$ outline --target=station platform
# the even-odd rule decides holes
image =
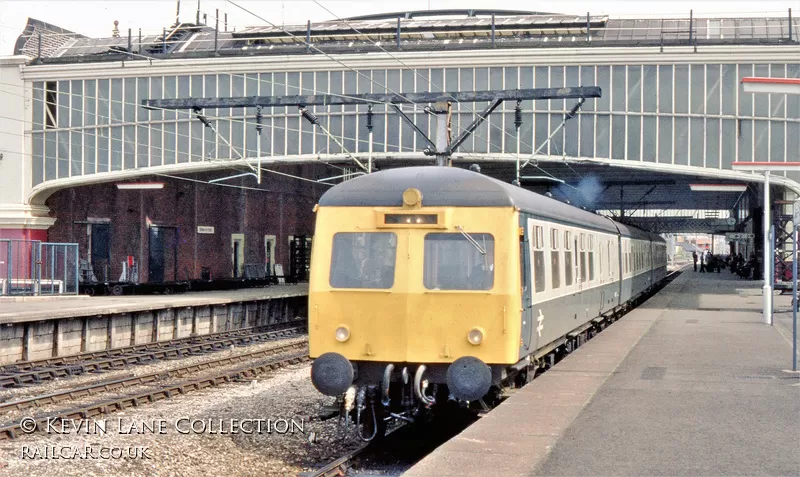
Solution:
[[[410,477],[433,476],[638,475],[800,475],[800,379],[791,370],[791,297],[775,296],[775,326],[764,325],[761,310],[761,282],[743,281],[729,273],[696,273],[690,268],[660,292],[513,395],[473,425],[434,451],[403,475]]]
[[[79,298],[73,297],[32,299],[0,302],[0,366],[19,361],[45,359],[144,344],[258,326],[269,325],[307,317],[308,283],[278,286],[222,291],[193,292],[175,295],[150,295]]]
[[[0,302],[0,323],[14,323],[109,314],[128,313],[187,307],[207,306],[295,297],[308,296],[308,283],[299,284],[280,285],[263,288],[254,288],[222,291],[192,292],[170,295],[140,295],[88,297],[81,299],[77,296],[61,297],[44,297],[40,300],[35,297],[22,301]]]

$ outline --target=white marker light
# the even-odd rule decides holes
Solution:
[[[473,345],[480,345],[484,338],[484,331],[480,328],[476,327],[469,331],[467,338],[469,342]]]
[[[344,325],[342,325],[337,328],[335,332],[335,337],[337,341],[341,342],[345,342],[349,339],[350,335],[350,331],[348,327]]]

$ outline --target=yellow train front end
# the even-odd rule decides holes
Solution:
[[[319,206],[317,212],[309,289],[309,327],[310,357],[315,358],[311,379],[320,392],[333,396],[343,395],[355,406],[379,400],[390,414],[422,404],[429,406],[443,397],[463,401],[477,401],[500,379],[503,369],[519,360],[520,332],[520,244],[518,211],[513,207],[426,207],[421,192],[412,188],[403,191],[402,206]]]

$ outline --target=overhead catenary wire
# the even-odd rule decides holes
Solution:
[[[295,35],[284,28],[280,27],[259,15],[231,0],[226,0],[232,5],[252,15],[262,21],[268,24],[274,28],[278,29],[297,42],[305,45],[310,49],[312,49],[322,54],[331,60],[337,63],[356,74],[385,89],[389,92],[407,100],[409,100],[404,95],[388,87],[388,85],[382,84],[367,76],[326,52],[325,52],[316,46]],[[498,127],[501,131],[503,129]]]
[[[318,124],[318,126],[328,137],[336,142],[338,146],[350,156],[357,164],[363,168],[364,168],[363,164],[360,163],[355,156],[351,154],[343,144],[325,128],[320,124]],[[204,121],[205,126],[209,126],[212,130],[222,141],[226,143],[232,152],[235,152],[242,159],[244,159],[244,156],[237,151],[230,143],[230,142],[221,135],[214,127],[210,125],[210,123]],[[172,113],[174,113],[176,117],[175,121],[176,127],[176,131],[173,133],[171,132],[170,134],[174,134],[176,135],[176,139],[180,136],[177,130],[178,117],[179,115],[177,111],[176,111]],[[135,56],[139,56],[148,59],[152,61],[152,58],[144,55],[136,54],[132,52],[128,53]],[[148,133],[152,133],[151,125],[147,123],[146,127],[148,128]],[[109,106],[111,106],[114,100],[108,97],[107,101],[109,101]],[[112,126],[110,123],[108,126],[104,125],[98,125],[95,127],[107,127],[111,128]],[[249,162],[245,161],[244,162],[245,164],[252,169],[253,169],[253,167]],[[237,75],[247,80],[247,76],[243,74],[241,75]],[[74,108],[70,107],[69,109],[74,109],[83,112],[85,115],[85,111],[79,110],[78,108]],[[72,164],[72,160],[70,159],[66,159],[66,160],[70,165]],[[191,159],[192,156],[191,152],[187,152],[191,162]],[[121,158],[120,163],[124,165],[124,159]],[[162,147],[162,151],[169,151],[169,149],[166,149]],[[124,151],[120,150],[120,154],[124,156]],[[170,122],[170,120],[166,120],[164,124],[166,124]],[[134,140],[134,146],[138,146],[140,144],[137,144]],[[378,83],[371,79],[373,78],[368,78],[374,83]],[[293,176],[289,175],[288,176],[292,177],[301,178],[298,176]],[[356,71],[351,68],[347,68],[357,73]],[[236,76],[235,75],[230,73],[226,73],[232,76]],[[111,169],[112,165],[113,164],[109,164],[109,169]],[[348,67],[345,64],[340,62],[343,66]],[[262,80],[259,78],[257,81],[260,83]],[[77,93],[73,93],[71,92],[67,94],[76,94],[77,96]],[[235,5],[240,8],[241,8],[238,4],[233,4]],[[176,149],[176,157],[178,153],[179,153]],[[47,141],[47,138],[44,138],[45,142]],[[80,163],[83,164],[83,158]],[[95,99],[99,101],[99,97]],[[125,104],[124,100],[121,104]],[[157,108],[163,110],[165,109],[163,108]],[[343,96],[347,97],[345,95],[341,95],[339,96]],[[191,113],[189,113],[190,118],[191,117]],[[259,168],[259,173],[261,169],[262,168]],[[380,85],[384,87],[386,86],[384,85]],[[109,113],[110,117],[112,113]],[[124,143],[123,141],[123,146],[121,147],[124,147]],[[365,77],[363,74],[360,75]],[[216,118],[214,119],[221,120],[217,118]],[[245,120],[243,122],[246,124]],[[110,137],[109,139],[113,141]],[[228,120],[226,119],[221,119],[224,120]],[[59,160],[63,160],[61,159],[56,159]],[[289,85],[285,85],[283,86],[287,86]],[[260,142],[260,138],[259,136],[259,140]],[[398,149],[400,148],[398,145]],[[82,95],[79,96],[83,97]],[[190,137],[191,139],[191,136],[187,136]],[[389,89],[388,86],[387,89]],[[233,164],[232,167],[234,167]],[[137,123],[136,121],[135,124]],[[284,130],[286,129],[285,127]],[[271,171],[274,172],[276,171]]]
[[[217,135],[230,147],[231,151],[236,153],[238,155],[243,159],[243,157],[227,140],[212,127],[212,131]],[[343,150],[347,150],[346,149],[343,144],[328,131],[324,127],[320,127],[330,139],[334,140]],[[163,108],[151,108],[165,112],[170,112],[176,115],[175,123],[177,124],[177,118],[180,114],[179,111]],[[242,77],[246,82],[247,78],[246,74],[238,74],[222,72],[215,72],[218,74],[227,74],[232,77]],[[152,61],[152,57],[131,52],[130,55],[140,57],[144,59],[148,59]],[[253,170],[257,170],[248,162],[244,161],[247,166]],[[333,95],[347,98],[347,95],[338,94],[330,93]],[[215,117],[210,117],[217,120],[230,120],[230,119]],[[324,163],[330,166],[335,167],[341,170],[343,168],[326,163]],[[83,97],[77,93],[70,92],[65,94],[71,95],[74,94]],[[109,98],[105,101],[109,101],[109,105],[111,105],[113,100]],[[77,108],[69,107],[70,110],[75,109],[73,110],[82,111]],[[355,159],[355,157],[347,151],[348,155],[353,159]],[[175,60],[165,58],[163,61],[173,61]],[[186,112],[190,117],[186,119],[191,119],[191,112]],[[164,120],[166,125],[172,120]],[[260,83],[263,81],[259,78],[256,82]],[[121,104],[130,104],[130,103],[122,101]],[[289,84],[281,84],[284,86],[289,87]],[[246,125],[248,123],[245,121],[240,121]],[[100,101],[100,98],[96,96],[96,100]],[[277,83],[269,82],[273,85]],[[64,94],[66,92],[60,92],[60,94]],[[364,165],[358,164],[363,168]],[[104,126],[97,126],[100,127],[106,127]],[[282,128],[285,130],[288,128]],[[12,85],[15,86],[20,86],[18,85]],[[356,160],[357,164],[359,162]],[[137,103],[137,107],[139,106]]]
[[[340,61],[337,61],[338,63],[357,74],[369,80],[374,84],[376,84],[382,87],[384,87],[391,92],[391,88],[389,88],[379,82],[374,80],[374,79],[368,77],[357,71]],[[292,35],[292,34],[287,32],[283,29],[269,22],[252,12],[242,7],[234,2],[230,2],[239,8],[242,9],[266,22],[271,24],[272,26],[282,30],[297,40],[297,39],[296,35]],[[237,75],[237,74],[228,73],[220,72],[220,74],[227,74],[231,76],[231,77],[235,77],[237,76],[248,79],[252,79],[253,78],[248,78],[246,75],[242,74]],[[132,53],[133,56],[138,56],[151,60],[154,59],[148,56]],[[328,54],[309,44],[309,46],[313,47],[316,50],[331,58]],[[333,137],[332,136],[329,131],[325,130],[326,136],[327,134],[329,137]],[[170,59],[162,59],[165,61],[172,61],[174,62],[176,60]],[[256,81],[260,83],[266,80],[256,79]],[[334,138],[333,138],[335,142],[337,142],[342,148],[342,146],[339,142],[339,141]],[[477,135],[475,135],[475,137],[486,140],[485,139]],[[495,127],[502,130],[499,126],[493,125]],[[547,174],[550,174],[547,172],[540,168],[541,170]],[[115,100],[110,99],[108,101],[112,102]],[[229,120],[233,121],[230,119],[220,119],[223,120]],[[305,43],[304,41],[300,40],[299,39],[300,42]],[[346,95],[339,95],[341,96],[345,96],[346,98]],[[247,124],[247,121],[243,123]],[[470,154],[466,153],[464,154],[468,155]],[[272,84],[276,84],[278,83],[274,83]],[[236,151],[237,153],[238,155],[238,151]],[[427,82],[431,83],[430,81]],[[474,111],[473,114],[475,114]],[[175,115],[178,116],[178,114]],[[178,112],[173,112],[176,113]]]
[[[100,124],[84,126],[82,129],[92,129],[139,126],[148,128],[148,131],[152,132],[150,120],[142,120],[144,121],[124,122],[117,124]],[[215,130],[214,131],[226,145],[242,159],[242,163],[248,165],[251,169],[255,170],[245,159],[243,155],[237,151],[235,147]],[[338,139],[323,127],[321,127],[325,134],[344,150],[353,159],[358,163],[359,162]],[[192,120],[190,116],[182,119],[166,120],[160,120],[160,125],[169,124],[177,124],[181,122],[188,122]],[[70,128],[53,128],[35,132],[42,134],[49,132],[77,132]],[[247,121],[212,116],[209,118],[221,121],[228,121],[242,123],[248,125]],[[189,161],[192,162],[209,162],[209,160],[200,155],[185,152],[190,157],[199,157],[201,161]],[[140,106],[138,104],[125,101],[119,101],[108,99],[109,103],[115,102],[124,105]],[[411,147],[403,148],[400,144],[396,145],[386,142],[387,146],[400,150],[407,149],[412,150]],[[82,109],[70,106],[59,106],[70,111],[87,112]],[[191,135],[181,134],[177,129],[172,133],[178,138],[181,137],[191,139]],[[296,132],[300,133],[309,131],[287,127],[283,127],[282,130]],[[177,149],[171,149],[161,145],[161,150],[165,152],[180,153]],[[136,146],[149,146],[148,144],[140,143],[133,141],[123,141]],[[366,142],[357,138],[342,136],[342,138],[356,142]],[[343,171],[342,167],[323,161],[319,161],[325,164]],[[62,93],[73,96],[83,97],[80,93],[67,93]],[[7,118],[16,121],[27,123],[25,120],[16,118]],[[60,161],[71,163],[71,159],[57,158]],[[50,141],[54,143],[59,142],[55,139],[49,139],[45,137],[45,142]],[[22,94],[7,92],[10,94],[25,98]],[[163,111],[173,112],[174,111],[162,108],[154,108]],[[22,134],[7,133],[24,137],[26,136]],[[6,83],[0,83],[12,86],[19,86]],[[185,114],[191,116],[190,112]],[[121,150],[119,154],[124,154]]]
[[[187,111],[173,110],[164,108],[154,107],[153,109],[163,112],[169,112],[176,115],[176,119],[169,119],[155,120],[162,126],[169,124],[178,124],[192,121],[192,113]],[[111,127],[119,127],[141,125],[151,130],[153,120],[146,120],[147,124],[140,124],[142,121],[127,122],[123,121],[118,124],[109,124],[89,125],[78,127],[81,129],[95,129]],[[123,105],[131,105],[135,107],[139,107],[139,103],[133,103],[123,100],[116,100],[112,98],[102,99],[98,96],[94,96],[95,101],[107,101],[111,107],[115,104]],[[234,117],[210,116],[206,117],[219,121],[228,121],[245,125],[250,124],[243,119],[234,119]],[[401,144],[395,145],[385,141],[384,142],[387,147],[396,148],[400,151],[404,149],[413,150],[413,146],[403,148]],[[49,130],[53,132],[70,131],[75,132],[74,128],[67,127],[65,128],[53,128]],[[57,106],[60,108],[66,108],[71,111],[77,111],[86,114],[84,110],[70,106]],[[80,93],[66,92],[60,92],[58,93],[81,98],[85,97]],[[177,130],[169,133],[179,137],[190,138],[190,136],[181,133]],[[305,132],[301,129],[297,129],[284,127],[283,130],[295,132]],[[342,138],[357,142],[365,142],[364,140],[342,136]],[[327,135],[332,138],[335,142],[341,146],[341,144],[330,132],[326,130]],[[0,84],[3,84],[24,89],[22,86],[0,82]],[[474,154],[463,152],[460,154],[470,157],[474,157]],[[331,116],[338,113],[322,113]],[[341,167],[326,163],[341,170]],[[486,139],[476,134],[475,136],[481,139]],[[347,111],[338,114],[348,115]],[[279,114],[274,114],[273,117],[279,117]],[[174,151],[170,149],[163,149],[166,151]],[[21,98],[26,96],[18,94]],[[110,117],[113,113],[108,113]]]
[[[350,24],[347,20],[341,18],[328,8],[321,4],[319,0],[312,0],[313,2],[357,33],[365,36],[366,39],[371,42],[386,54],[407,69],[414,72],[417,76],[428,82],[432,88],[437,88],[455,100],[456,98],[442,87],[437,87],[430,79],[425,77],[418,72],[416,68],[411,67],[385,49],[378,42],[374,42],[368,35],[363,33]],[[581,99],[577,106],[570,111],[559,126],[536,150],[533,155],[538,154],[545,145],[549,144],[551,140],[571,117],[575,114],[577,110],[583,103],[585,99]],[[533,150],[533,146],[525,142],[521,141],[517,126],[517,134],[513,135],[499,126],[487,119],[486,122],[489,127],[495,127],[504,134],[516,140],[517,146],[517,157],[519,157],[520,142]],[[535,167],[545,173],[556,178],[536,164]],[[531,160],[529,159],[525,164],[517,169],[525,167]],[[473,118],[479,114],[475,111],[473,111]],[[580,178],[582,176],[569,166]],[[478,137],[474,132],[473,136]],[[519,176],[519,170],[516,175]]]
[[[373,83],[393,93],[403,97],[403,95],[394,91],[386,85],[375,80],[352,68],[316,47],[294,35],[284,29],[279,27],[254,13],[232,2],[231,3],[263,21],[268,23],[275,28],[282,30],[294,39],[311,47],[345,67],[349,70],[369,80]],[[248,80],[246,74],[220,73],[221,74],[227,74],[233,77],[241,77]],[[505,134],[511,134],[489,121],[487,124],[495,127]],[[132,56],[136,56],[152,60],[154,58],[136,53],[131,53]],[[412,69],[416,74],[424,79],[426,79],[415,70],[409,67],[404,63],[398,59],[401,64],[407,68]],[[334,93],[327,93],[335,96],[346,97],[350,96]],[[478,113],[475,111],[461,110],[458,112],[470,112],[474,115]],[[473,133],[474,137],[484,140],[487,140],[477,134]],[[174,111],[163,108],[152,108],[161,110]],[[430,80],[425,80],[433,87],[435,87]],[[166,61],[176,61],[172,59],[160,59]],[[384,104],[377,101],[373,101],[373,103]],[[528,144],[524,143],[527,147],[533,147]],[[257,79],[259,83],[265,80]],[[387,53],[386,50],[381,47],[381,49]],[[361,34],[357,29],[355,31]],[[272,83],[276,85],[281,83]],[[289,86],[284,84],[283,86]],[[396,58],[390,54],[394,58]]]

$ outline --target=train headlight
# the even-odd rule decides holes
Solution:
[[[471,344],[476,346],[482,344],[484,339],[485,335],[483,328],[476,327],[469,331],[467,338]]]
[[[336,329],[335,333],[335,337],[337,341],[342,342],[346,342],[350,337],[350,332],[349,328],[345,325],[341,325]]]

